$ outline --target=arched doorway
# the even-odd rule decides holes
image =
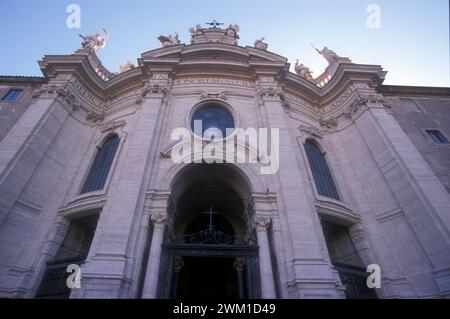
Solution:
[[[190,164],[176,176],[171,186],[171,200],[168,213],[168,229],[166,233],[160,278],[159,295],[166,298],[192,298],[197,299],[214,298],[256,298],[260,297],[258,258],[258,250],[253,229],[248,225],[253,213],[248,206],[248,200],[251,195],[251,189],[244,175],[235,167],[228,164]]]

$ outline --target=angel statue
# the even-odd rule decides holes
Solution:
[[[312,71],[307,67],[303,64],[298,65],[299,60],[297,58],[294,69],[297,74],[301,77],[307,80],[311,81],[313,80]]]
[[[104,32],[104,36],[102,36],[98,33],[93,34],[95,35],[90,35],[84,36],[80,34],[79,36],[83,39],[82,45],[83,49],[86,49],[93,53],[95,53],[100,49],[105,47],[106,41],[110,39],[110,33],[104,28],[102,28],[103,32]]]
[[[158,38],[158,40],[162,43],[163,47],[169,46],[176,45],[180,44],[180,41],[178,37],[178,35],[175,31],[175,36],[172,36],[170,33],[168,36],[160,35]]]
[[[330,64],[334,62],[340,58],[333,50],[329,49],[325,46],[322,50],[319,50],[311,44],[312,47],[327,60],[328,63]]]

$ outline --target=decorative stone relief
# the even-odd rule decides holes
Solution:
[[[326,119],[322,116],[319,120],[319,124],[329,129],[334,128],[337,126],[337,121],[335,117],[330,117]]]
[[[368,86],[364,83],[355,83],[351,85],[350,85],[343,93],[330,104],[330,109],[334,109],[342,104],[350,98],[352,94],[361,89],[368,89]]]
[[[200,100],[209,99],[216,99],[227,100],[227,92],[225,91],[223,91],[215,93],[211,93],[206,91],[202,91],[200,95]]]
[[[171,79],[170,79],[166,73],[155,73],[149,81],[145,82],[144,87],[140,96],[138,96],[136,102],[138,103],[142,103],[144,98],[164,98],[166,94],[169,90],[172,83]]]
[[[353,102],[348,105],[344,110],[343,114],[348,117],[351,117],[356,111],[362,107],[368,107],[366,108],[372,107],[368,104],[375,104],[379,107],[381,107],[390,108],[390,104],[384,100],[383,96],[381,94],[373,93],[357,93],[357,94]]]
[[[257,86],[258,96],[261,98],[260,103],[261,103],[265,100],[279,100],[286,101],[286,106],[288,106],[287,100],[285,99],[284,92],[278,82],[272,77],[263,76],[258,78],[256,82]]]

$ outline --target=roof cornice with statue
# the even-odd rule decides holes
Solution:
[[[73,74],[100,99],[106,99],[131,89],[144,85],[145,81],[154,73],[167,73],[171,79],[184,76],[202,76],[208,73],[222,76],[256,80],[262,76],[272,76],[285,88],[292,92],[297,92],[318,104],[331,99],[342,91],[352,81],[366,82],[375,89],[381,85],[386,74],[379,65],[365,65],[352,63],[349,58],[341,57],[326,47],[317,51],[330,63],[322,74],[314,78],[309,68],[297,61],[295,65],[295,73],[289,72],[290,64],[286,58],[268,50],[268,45],[263,38],[256,40],[253,46],[242,46],[238,45],[239,35],[239,26],[230,24],[227,28],[219,28],[216,23],[211,27],[205,28],[199,25],[189,29],[191,40],[189,44],[182,43],[178,38],[178,34],[158,37],[163,47],[142,53],[136,65],[129,61],[124,65],[120,65],[119,72],[111,72],[104,67],[95,53],[105,46],[109,33],[104,29],[105,35],[96,34],[89,36],[83,36],[82,48],[70,55],[46,55],[39,63],[46,80],[51,80],[62,74]]]

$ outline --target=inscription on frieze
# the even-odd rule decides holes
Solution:
[[[173,83],[175,85],[185,85],[206,84],[227,85],[234,86],[247,87],[254,88],[255,86],[253,82],[249,81],[236,79],[216,78],[183,78],[181,79],[175,79]]]

